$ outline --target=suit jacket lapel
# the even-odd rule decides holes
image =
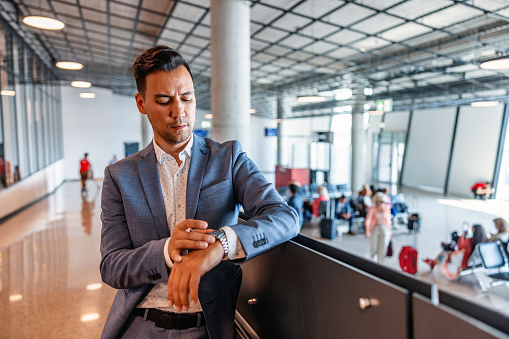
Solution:
[[[141,153],[142,159],[137,162],[139,174],[148,204],[150,209],[160,236],[161,238],[165,238],[169,236],[169,231],[164,204],[157,167],[157,162],[153,144],[151,142]]]
[[[190,165],[187,183],[186,206],[186,219],[195,219],[198,200],[202,181],[210,153],[210,148],[208,148],[203,138],[194,135],[194,139],[192,148]]]

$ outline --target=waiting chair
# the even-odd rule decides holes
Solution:
[[[474,250],[473,255],[480,259],[481,265],[481,269],[474,269],[473,272],[483,291],[487,291],[494,286],[502,283],[509,282],[509,262],[505,251],[500,242],[487,242],[485,243],[479,243]]]

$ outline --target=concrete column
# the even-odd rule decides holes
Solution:
[[[358,84],[353,89],[353,96],[355,100],[352,109],[352,131],[351,135],[352,153],[351,189],[354,194],[360,190],[365,182],[364,174],[365,170],[364,167],[365,161],[365,141],[364,118],[364,110],[365,96],[363,92],[365,86]]]
[[[249,151],[250,93],[250,2],[246,0],[215,0],[210,3],[211,21],[211,108],[213,116],[212,123],[212,139],[221,142],[235,139],[240,141],[245,151]]]
[[[142,138],[142,144],[140,148],[141,149],[145,148],[152,141],[153,137],[153,130],[151,125],[146,115],[144,114],[140,114],[141,118]]]
[[[282,137],[283,135],[283,131],[282,118],[284,114],[284,110],[283,95],[282,93],[278,93],[277,98],[277,117],[278,121],[277,126],[277,165],[282,166],[283,158],[283,141]]]

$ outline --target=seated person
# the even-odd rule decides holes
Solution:
[[[459,276],[461,270],[468,267],[468,260],[475,247],[478,243],[486,242],[488,240],[483,226],[475,223],[472,227],[472,237],[467,237],[467,231],[464,231],[462,236],[457,240],[457,249],[453,251],[447,250],[442,251],[435,259],[423,259],[423,261],[430,265],[432,270],[436,265],[442,274],[448,278],[453,279]]]
[[[327,188],[324,186],[320,186],[317,190],[319,197],[313,200],[312,207],[312,212],[315,217],[320,217],[320,204],[322,201],[326,201],[330,200]]]
[[[295,209],[297,211],[299,219],[299,223],[301,227],[302,227],[304,219],[303,214],[303,208],[304,202],[302,194],[299,191],[299,186],[294,183],[290,183],[289,188],[290,194],[290,198],[288,201],[288,205]]]
[[[493,221],[497,230],[497,234],[491,234],[489,241],[493,242],[495,241],[499,241],[503,243],[507,243],[509,240],[509,227],[507,221],[503,218],[497,218],[493,220]]]
[[[474,199],[478,199],[476,198],[479,197],[484,200],[485,200],[490,197],[493,192],[491,188],[491,184],[488,182],[476,182],[471,188],[471,190],[474,195]]]
[[[336,207],[336,216],[339,220],[340,219],[348,220],[349,224],[349,229],[348,234],[350,235],[354,235],[356,234],[352,231],[353,221],[353,217],[354,217],[352,209],[349,202],[343,194],[339,199],[338,201],[338,205]]]

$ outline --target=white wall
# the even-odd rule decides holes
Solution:
[[[273,136],[265,137],[265,128],[277,128],[277,123],[272,119],[250,116],[250,131],[251,145],[250,150],[247,154],[255,163],[262,172],[269,182],[275,183],[275,168],[277,160],[276,157],[277,153],[277,137]]]
[[[64,176],[66,180],[79,179],[79,161],[85,152],[89,152],[89,159],[93,167],[95,178],[102,178],[104,169],[108,165],[114,153],[118,159],[124,158],[124,142],[138,142],[141,149],[141,118],[133,98],[113,94],[111,90],[93,87],[85,90],[66,86],[62,88],[62,108],[64,137]],[[93,92],[97,96],[93,99],[83,99],[79,97],[79,92]]]
[[[494,107],[476,107],[464,106],[460,107],[460,111],[455,139],[448,185],[448,193],[460,195],[471,196],[470,187],[476,182],[492,181],[495,164],[503,112],[503,105],[499,105]]]
[[[0,219],[54,191],[64,180],[63,172],[64,164],[64,160],[59,160],[54,163],[14,184],[5,189],[0,192]]]
[[[384,119],[385,125],[384,132],[406,132],[408,128],[409,111],[402,111],[400,112],[394,112],[386,113]]]
[[[445,183],[446,174],[449,158],[456,112],[456,108],[440,108],[442,109],[418,110],[413,112],[412,120],[410,128],[403,172],[403,185],[438,192],[443,192]]]

